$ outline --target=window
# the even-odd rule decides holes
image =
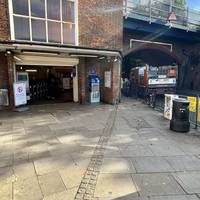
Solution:
[[[29,22],[28,18],[16,17],[14,17],[15,34],[15,37],[21,40],[30,40],[30,33],[29,26]]]
[[[31,15],[34,17],[38,17],[45,18],[45,0],[32,0],[31,3]]]
[[[11,25],[13,36],[12,34],[12,39],[16,40],[20,40],[44,42],[56,43],[67,44],[75,45],[76,41],[76,18],[77,14],[75,9],[75,5],[77,0],[9,0],[12,4],[13,9],[10,14],[13,19],[13,25]]]
[[[32,19],[32,37],[33,41],[41,41],[45,42],[46,40],[46,28],[45,21],[41,20]]]
[[[28,0],[13,0],[13,13],[16,14],[24,15],[28,16],[29,15],[28,6]]]
[[[63,17],[63,21],[70,22],[74,23],[75,19],[74,14],[74,2],[69,1],[65,0],[63,0],[62,10],[63,8],[62,13]]]
[[[75,25],[73,24],[64,23],[63,26],[63,42],[67,44],[75,44],[75,36],[74,38],[75,34]]]
[[[47,13],[48,19],[59,20],[60,20],[60,2],[57,0],[48,0],[47,3]]]
[[[49,42],[53,42],[57,43],[55,42],[60,42],[61,40],[61,35],[60,30],[61,30],[60,28],[61,24],[57,22],[49,21],[48,24],[48,32]]]

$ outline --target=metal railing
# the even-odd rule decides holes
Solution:
[[[129,17],[136,18],[142,20],[149,21],[149,23],[153,23],[152,22],[164,24],[170,27],[174,27],[187,30],[188,31],[195,31],[200,28],[200,11],[194,10],[189,8],[185,5],[179,5],[173,0],[124,0],[124,15],[125,17]],[[169,22],[167,20],[169,15],[172,11],[176,13],[177,20]]]

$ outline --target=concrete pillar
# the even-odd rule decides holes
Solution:
[[[118,61],[113,62],[113,68],[112,72],[113,70],[112,77],[112,83],[113,83],[112,87],[113,101],[112,99],[113,103],[114,104],[120,102],[121,94],[121,60],[116,60]]]

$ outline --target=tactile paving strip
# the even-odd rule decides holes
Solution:
[[[94,194],[98,176],[100,169],[101,168],[104,156],[104,154],[108,141],[111,136],[117,113],[118,106],[116,104],[115,106],[109,117],[105,127],[103,133],[98,142],[96,146],[92,156],[90,160],[90,162],[84,175],[82,179],[75,197],[75,200],[93,200],[94,198]]]

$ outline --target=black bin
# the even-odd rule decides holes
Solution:
[[[170,122],[170,129],[174,131],[181,132],[188,132],[190,130],[189,113],[189,101],[188,101],[184,99],[174,99],[173,102],[172,120]]]

